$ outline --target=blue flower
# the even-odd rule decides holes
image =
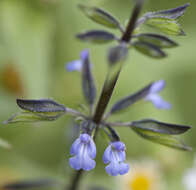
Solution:
[[[110,164],[105,168],[107,173],[112,176],[117,176],[118,174],[122,175],[127,173],[129,170],[129,165],[125,163],[124,162],[126,158],[125,148],[125,144],[119,141],[118,141],[110,143],[110,144],[106,149],[103,156],[103,160],[105,164],[109,164],[108,163]]]
[[[168,102],[164,101],[160,95],[158,94],[165,86],[165,82],[164,80],[160,80],[158,81],[153,83],[150,89],[150,92],[149,93],[145,98],[146,101],[151,101],[154,105],[156,108],[161,109],[169,109],[171,108],[171,104]]]
[[[67,65],[66,63],[66,68],[69,72],[76,71],[81,71],[82,67],[82,66],[84,62],[85,61],[89,59],[89,51],[87,50],[83,50],[80,54],[80,60],[76,60],[68,63]]]
[[[72,156],[69,160],[70,165],[73,169],[78,170],[82,169],[88,171],[94,169],[96,162],[93,160],[96,156],[96,148],[95,144],[90,135],[83,133],[85,134],[81,134],[80,137],[76,139],[71,148],[70,153],[73,157]]]

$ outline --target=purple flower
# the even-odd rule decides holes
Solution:
[[[69,72],[76,71],[81,71],[82,67],[83,64],[85,60],[89,59],[89,51],[87,50],[83,50],[82,52],[81,50],[80,56],[80,60],[77,60],[70,62],[65,66],[66,68]]]
[[[105,164],[109,164],[108,163],[110,164],[105,168],[107,173],[112,176],[117,176],[118,174],[122,175],[127,173],[129,170],[129,165],[125,163],[124,162],[126,158],[125,148],[125,144],[119,141],[118,141],[110,143],[110,144],[106,149],[103,156],[103,160]]]
[[[150,89],[150,92],[149,93],[145,98],[146,101],[151,101],[154,105],[156,108],[161,109],[169,109],[171,108],[171,104],[168,102],[164,101],[160,95],[158,94],[165,86],[165,82],[164,80],[160,80],[158,81],[153,83]]]
[[[73,157],[72,156],[69,160],[70,165],[73,169],[78,170],[82,169],[88,171],[94,169],[96,162],[93,160],[96,156],[96,147],[94,142],[91,137],[87,134],[81,134],[79,138],[76,139],[71,148],[70,153]]]

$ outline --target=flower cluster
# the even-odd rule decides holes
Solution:
[[[91,135],[93,130],[88,130],[88,133],[85,127],[80,135],[74,142],[71,147],[70,154],[73,156],[69,160],[70,165],[73,169],[78,170],[84,169],[82,170],[88,171],[94,169],[96,164],[95,160],[96,154],[96,146]],[[125,148],[125,144],[118,139],[119,138],[114,136],[118,134],[109,128],[109,130],[113,135],[109,135],[111,140],[103,155],[103,163],[108,164],[105,169],[108,174],[112,176],[123,175],[129,171],[129,164],[125,163],[126,157]],[[147,90],[144,94],[142,98],[145,101],[151,101],[156,108],[163,109],[168,109],[171,107],[169,103],[163,100],[158,93],[165,87],[165,80],[159,80],[149,85]],[[85,64],[88,64],[89,70],[92,66],[92,63],[90,61],[89,50],[83,50],[80,54],[80,59],[67,63],[65,66],[66,69],[71,72],[74,71],[80,71],[82,74],[84,71]],[[143,92],[145,88],[139,92]]]

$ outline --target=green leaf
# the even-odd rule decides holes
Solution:
[[[106,31],[100,30],[91,30],[93,31],[88,31],[84,33],[78,34],[76,37],[83,41],[85,41],[95,43],[107,43],[112,41],[116,39],[115,35],[113,35],[113,34]]]
[[[42,112],[38,113],[25,111],[23,112],[22,112],[15,114],[12,116],[7,120],[3,122],[4,124],[17,123],[24,123],[28,122],[29,123],[34,122],[47,121],[51,121],[55,120],[64,114],[64,113],[47,112]]]
[[[170,48],[178,46],[178,44],[172,40],[167,37],[163,35],[156,34],[146,33],[142,33],[144,34],[139,34],[136,36],[138,40],[139,39],[141,41],[145,42],[150,43],[157,46],[161,48]]]
[[[133,47],[138,51],[141,53],[142,53],[153,58],[162,58],[166,57],[166,54],[157,46],[147,42],[137,41],[133,43]]]
[[[175,135],[184,133],[191,128],[190,126],[180,125],[167,123],[161,122],[151,119],[143,119],[145,120],[135,121],[131,122],[131,127],[136,128],[143,129],[143,130],[155,132],[163,134]]]
[[[165,18],[150,18],[145,22],[147,25],[160,30],[162,32],[169,35],[173,35],[177,36],[181,35],[185,35],[185,34],[182,28],[181,29],[181,25],[175,21],[171,19]]]
[[[186,145],[181,141],[175,137],[167,134],[162,134],[155,132],[144,129],[138,128],[130,128],[140,136],[145,139],[149,140],[155,143],[156,143],[169,147],[177,149],[186,151],[190,151],[192,150],[191,147],[190,147]]]
[[[83,11],[86,16],[95,22],[108,27],[111,28],[117,29],[117,28],[121,30],[122,30],[120,25],[119,21],[115,18],[109,13],[99,8],[95,7],[90,7],[83,5],[79,5],[79,8]]]

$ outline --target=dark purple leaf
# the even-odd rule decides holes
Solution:
[[[116,39],[116,38],[113,34],[106,31],[100,30],[91,30],[93,31],[88,31],[84,33],[78,34],[77,37],[78,38],[83,41],[85,41],[95,43],[105,43],[110,42]]]
[[[156,12],[151,12],[146,14],[147,17],[162,17],[170,19],[176,19],[182,16],[185,12],[187,7],[190,6],[190,3],[185,3],[187,4],[171,9],[158,11]]]
[[[18,105],[21,109],[26,110],[32,112],[38,112],[42,113],[47,112],[66,112],[66,108],[63,105],[59,104],[53,100],[47,99],[34,100],[26,99],[18,99],[16,100]]]
[[[91,67],[90,63],[89,56],[86,56],[83,63],[82,70],[82,82],[83,92],[87,102],[91,105],[93,105],[94,102],[96,97],[96,89],[93,76],[92,74]]]
[[[176,135],[184,133],[192,127],[189,126],[181,125],[166,123],[158,121],[151,119],[143,119],[145,120],[135,121],[131,122],[130,125],[133,128],[139,128],[144,130],[151,131],[159,133],[172,135]]]
[[[136,94],[131,94],[131,95],[124,98],[116,102],[112,107],[109,113],[112,114],[120,111],[127,108],[138,101],[144,98],[148,94],[153,83],[152,83],[148,85],[141,90],[135,93]]]

